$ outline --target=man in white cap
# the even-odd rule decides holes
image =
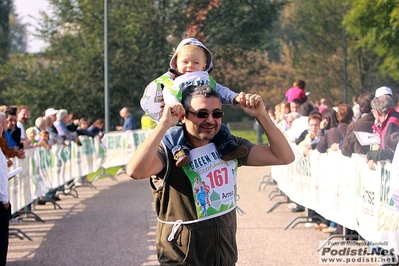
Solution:
[[[46,110],[44,115],[52,118],[53,124],[56,120],[56,115],[58,112],[59,111],[53,108],[50,108],[46,109]]]
[[[392,98],[393,94],[391,88],[384,86],[382,86],[377,89],[375,93],[375,97],[379,97],[383,95],[390,95]]]

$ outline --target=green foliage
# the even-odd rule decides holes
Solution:
[[[399,82],[399,60],[398,56],[399,49],[398,45],[399,40],[399,36],[398,32],[399,28],[399,0],[354,0],[352,1],[346,1],[349,7],[349,9],[345,17],[344,23],[347,28],[348,33],[352,34],[357,39],[357,47],[360,48],[372,49],[383,61],[382,62],[381,68],[384,74]]]
[[[13,2],[12,0],[0,0],[0,64],[3,64],[7,59],[9,53],[10,47],[10,41],[9,22],[9,14],[10,16],[12,10]]]
[[[235,91],[258,93],[264,98],[266,106],[275,105],[284,100],[284,94],[296,78],[303,79],[307,82],[306,90],[311,92],[310,101],[326,96],[331,102],[344,99],[344,64],[346,51],[349,97],[365,91],[374,91],[377,86],[383,84],[393,86],[382,74],[389,75],[395,81],[399,81],[397,34],[399,10],[397,0],[392,1],[376,0],[294,0],[288,1],[228,0],[186,0],[182,1],[170,0],[153,1],[147,0],[117,0],[108,2],[109,76],[111,130],[120,121],[119,110],[124,106],[128,106],[137,122],[143,113],[138,103],[146,85],[167,70],[172,49],[185,37],[195,37],[203,41],[212,52],[215,66],[212,75],[217,82]],[[18,21],[8,22],[2,15],[13,1],[0,1],[0,57],[9,61],[0,66],[0,99],[5,104],[29,105],[32,110],[32,117],[40,116],[47,107],[63,108],[93,120],[104,117],[104,1],[74,0],[48,0],[52,12],[41,14],[36,36],[50,44],[44,53],[33,55],[14,53],[8,59],[9,47],[5,33],[8,23],[18,25]],[[226,105],[226,121],[237,121],[247,119],[238,107]],[[23,24],[18,28],[23,45]]]
[[[15,14],[11,14],[9,19],[10,27],[10,52],[13,53],[22,53],[26,52],[27,46],[27,40],[26,25],[21,23],[19,19]]]

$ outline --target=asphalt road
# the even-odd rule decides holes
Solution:
[[[51,203],[36,206],[34,211],[45,223],[39,222],[31,218],[23,218],[21,223],[11,225],[11,228],[18,228],[33,240],[10,236],[10,241],[7,265],[13,266],[80,265],[157,265],[155,246],[155,232],[156,222],[148,180],[136,181],[124,175],[119,175],[117,181],[107,178],[94,182],[96,188],[78,187],[79,198],[74,198],[69,195],[59,195],[62,200],[58,202],[63,209],[54,209]],[[265,213],[277,202],[284,199],[280,196],[270,201],[267,193],[277,186],[268,186],[258,191],[259,182],[262,176],[270,171],[268,167],[241,167],[238,172],[238,193],[241,197],[237,205],[247,213],[238,217],[238,231],[237,236],[239,255],[237,266],[294,265],[320,265],[317,250],[319,244],[329,236],[312,228],[308,228],[301,224],[293,229],[284,230],[287,224],[299,214],[291,213],[286,204],[281,205],[270,213]]]

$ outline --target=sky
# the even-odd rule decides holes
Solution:
[[[46,47],[46,43],[38,39],[31,35],[36,25],[35,21],[28,16],[30,15],[38,19],[40,10],[48,12],[49,11],[48,4],[48,0],[14,0],[14,4],[16,12],[19,18],[22,23],[27,23],[28,39],[28,46],[27,51],[30,53],[35,53],[39,52]]]

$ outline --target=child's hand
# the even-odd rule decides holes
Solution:
[[[234,99],[234,102],[238,104],[244,104],[245,102],[245,94],[244,92],[240,92]]]

